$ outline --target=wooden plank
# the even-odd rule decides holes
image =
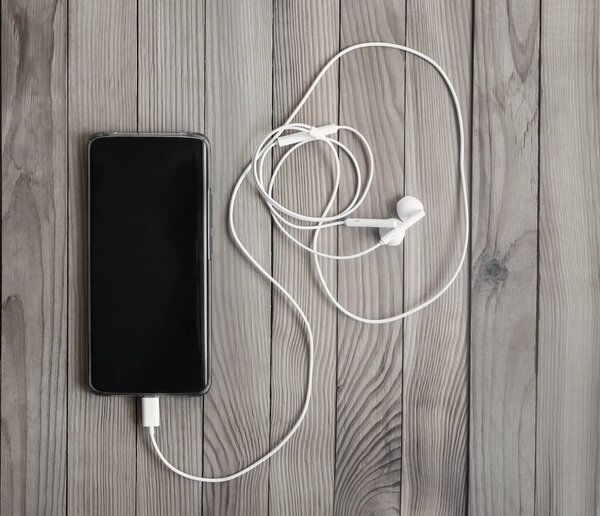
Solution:
[[[600,308],[600,203],[600,149],[600,87],[598,82],[600,14],[597,1],[591,0],[579,2],[576,9],[562,1],[542,1],[540,139],[539,298],[536,483],[536,514],[600,514]]]
[[[400,514],[400,501],[402,398],[402,324],[378,326],[365,325],[339,315],[335,513],[339,515],[354,514]],[[386,218],[395,216],[395,204],[404,192],[404,127],[405,55],[400,51],[368,49],[344,57],[341,66],[340,95],[340,123],[355,127],[363,133],[371,145],[375,159],[375,176],[370,192],[357,216]],[[357,313],[373,317],[381,317],[403,311],[403,248],[392,247],[379,250],[363,259],[339,263],[339,297],[348,308]],[[342,48],[362,41],[385,41],[405,43],[405,4],[386,0],[368,3],[357,0],[347,0],[341,3],[341,34]],[[340,234],[340,253],[345,254],[372,246],[378,236],[376,230],[342,230]],[[351,188],[346,181],[345,198],[350,194]],[[356,145],[352,138],[344,138],[345,142]]]
[[[186,0],[175,4],[166,0],[155,1],[139,0],[139,46],[138,109],[140,131],[157,132],[202,132],[204,128],[204,51],[205,35],[204,2]]]
[[[126,397],[100,397],[91,393],[87,384],[87,352],[86,223],[87,217],[86,186],[87,166],[86,143],[91,134],[100,131],[136,131],[136,2],[132,0],[99,2],[81,0],[69,2],[69,59],[68,63],[69,131],[69,332],[68,468],[68,512],[72,514],[131,514],[135,511],[136,451],[136,399]]]
[[[48,3],[21,0],[2,2],[2,287],[1,474],[0,509],[1,514],[64,514],[66,503],[66,457],[67,269],[67,219],[66,64],[66,4],[62,0]]]
[[[233,245],[227,225],[228,204],[233,185],[248,162],[259,139],[271,126],[272,5],[270,1],[260,0],[250,3],[209,2],[206,6],[206,133],[212,143],[213,224],[212,301],[212,387],[205,400],[204,439],[204,471],[206,475],[221,476],[238,470],[265,453],[269,445],[270,285],[259,276]],[[241,478],[227,483],[204,486],[203,514],[266,514],[268,505],[268,466],[265,465]],[[239,234],[259,262],[268,266],[270,261],[270,227],[269,218],[255,190],[246,186],[241,191],[236,220]]]
[[[138,87],[138,126],[140,131],[153,132],[204,132],[204,3],[190,0],[180,2],[141,0],[138,5],[139,66]],[[202,499],[202,484],[185,479],[173,474],[158,461],[147,443],[147,434],[138,424],[137,459],[137,514],[200,514]],[[164,397],[161,401],[161,425],[157,437],[166,457],[183,470],[198,474],[202,470],[203,398],[185,397]]]
[[[405,324],[404,345],[403,457],[401,502],[403,514],[462,514],[466,511],[468,431],[468,319],[469,307],[468,262],[450,290],[433,305],[407,319]],[[452,273],[460,255],[464,233],[464,220],[459,189],[457,124],[450,97],[441,79],[430,65],[410,56],[407,61],[406,120],[406,193],[422,200],[427,216],[407,236],[405,242],[405,307],[410,308],[436,292]],[[434,58],[446,71],[456,87],[462,107],[467,139],[466,157],[470,157],[469,128],[471,98],[472,2],[465,0],[441,3],[431,0],[407,2],[407,44]]]
[[[471,296],[471,398],[469,512],[473,515],[534,514],[535,434],[537,250],[539,51],[539,0],[530,0],[516,3],[487,1],[475,4],[473,132],[473,217]]]
[[[273,236],[273,273],[305,310],[313,329],[315,344],[315,364],[313,373],[312,402],[305,420],[294,438],[270,461],[270,510],[272,514],[332,514],[334,489],[336,316],[333,307],[323,295],[313,273],[312,257],[275,229]],[[339,0],[314,0],[307,2],[276,3],[274,13],[274,94],[273,105],[275,125],[283,124],[323,65],[339,49]],[[298,317],[281,295],[275,293],[273,297],[271,415],[271,444],[278,443],[293,423],[303,404],[306,388],[307,352],[306,333]],[[313,215],[321,213],[330,195],[333,160],[323,146],[310,145],[303,148],[287,161],[275,188],[275,198],[296,211]],[[338,121],[338,70],[332,70],[324,79],[295,120],[318,126]],[[323,231],[319,244],[321,248],[336,250],[336,231]],[[322,264],[325,275],[335,290],[335,262],[325,259]],[[298,237],[309,244],[312,237],[303,232]],[[305,30],[310,24],[312,31]]]

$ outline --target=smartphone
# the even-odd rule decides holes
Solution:
[[[203,395],[209,389],[209,321],[210,231],[209,143],[201,134],[143,134],[101,133],[93,136],[88,142],[88,321],[89,384],[94,393],[132,395],[157,394]]]

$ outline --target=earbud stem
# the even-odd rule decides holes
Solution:
[[[391,245],[393,246],[400,245],[404,239],[406,230],[415,224],[426,215],[425,214],[424,210],[419,210],[405,219],[399,222],[399,224],[394,228],[388,231],[382,230],[380,228],[380,243],[383,245]]]
[[[425,214],[424,210],[419,210],[419,211],[409,217],[401,222],[401,226],[406,230],[415,224],[425,216]]]

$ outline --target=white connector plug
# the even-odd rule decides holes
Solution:
[[[156,397],[141,397],[141,406],[142,426],[152,429],[160,426],[160,417],[159,398],[155,396]]]

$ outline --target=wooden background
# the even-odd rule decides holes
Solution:
[[[2,0],[2,428],[1,510],[3,515],[57,514],[352,515],[373,514],[600,515],[600,9],[597,0],[406,0],[204,1],[186,0]],[[262,134],[282,122],[325,61],[342,47],[368,39],[406,43],[438,59],[456,85],[464,111],[473,228],[468,265],[443,299],[401,324],[373,327],[358,324],[336,313],[317,286],[308,257],[274,233],[254,191],[245,188],[238,221],[246,243],[301,302],[316,330],[316,364],[313,403],[299,434],[269,464],[232,483],[204,486],[175,477],[157,462],[139,425],[135,398],[96,397],[86,388],[85,144],[96,131],[199,131],[209,136],[213,151],[214,219],[212,389],[204,399],[165,399],[159,438],[168,458],[184,469],[208,475],[229,473],[265,452],[284,433],[300,408],[304,391],[306,348],[303,331],[291,311],[235,250],[227,231],[225,212],[232,186]],[[299,119],[315,125],[338,121],[356,125],[372,141],[378,175],[360,216],[389,217],[403,191],[422,198],[429,216],[407,237],[406,247],[385,249],[364,260],[324,267],[338,296],[351,308],[370,315],[391,313],[414,305],[448,276],[458,255],[462,227],[458,199],[456,129],[449,98],[439,78],[425,65],[398,52],[368,50],[345,58],[318,89]],[[279,197],[299,209],[316,214],[325,199],[327,159],[315,148],[299,156],[278,188]],[[321,239],[328,249],[346,251],[373,243],[372,232],[341,230]]]

